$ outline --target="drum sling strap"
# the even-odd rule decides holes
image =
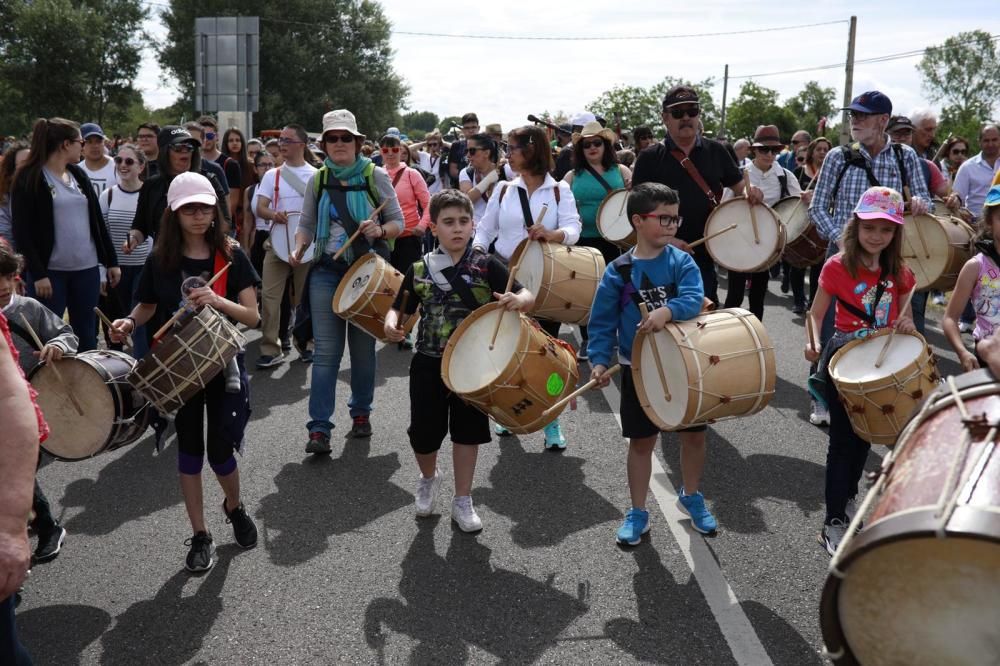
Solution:
[[[778,178],[780,186],[780,198],[786,198],[790,196],[788,188],[788,182],[787,175],[783,172]]]
[[[609,184],[590,164],[586,164],[585,168],[601,185],[606,191],[608,193],[612,192],[614,188],[612,188]]]
[[[533,223],[530,216],[530,208],[528,205],[527,193],[522,188],[518,188],[521,193],[522,211],[528,211],[525,213],[527,222],[526,226],[530,227]],[[561,197],[559,188],[557,184],[553,191],[555,201],[557,206],[560,204]],[[501,189],[499,194],[498,205],[502,203],[503,198],[510,186],[511,185],[505,185],[503,189]]]
[[[874,187],[880,186],[880,183],[874,174],[871,165],[860,151],[860,144],[855,143],[840,148],[844,157],[844,163],[837,177],[831,193],[828,213],[833,214],[837,196],[844,175],[848,168],[853,166],[864,169],[869,182],[869,186]],[[904,192],[904,200],[909,200],[909,186],[902,154],[902,145],[892,143],[891,148],[894,153]]]
[[[624,286],[619,303],[619,310],[623,312],[629,301],[634,303],[641,313],[641,306],[644,302],[632,280],[632,273],[631,250],[619,258],[615,260],[612,264],[624,282]]]
[[[452,266],[441,270],[441,275],[446,279],[465,306],[471,311],[478,309],[482,305],[475,298],[468,284],[458,276],[457,266]],[[425,272],[429,275],[431,274],[429,265],[427,261],[426,254],[422,258]]]
[[[689,156],[679,149],[675,148],[669,152],[679,163],[691,178],[704,193],[709,202],[709,211],[719,205],[719,198],[715,192],[709,187],[689,157]]]
[[[865,321],[870,329],[875,329],[875,314],[888,283],[882,278],[883,272],[881,268],[875,294],[870,313],[865,312],[856,306],[841,299],[837,299],[839,304],[851,313]]]
[[[37,351],[42,351],[36,344],[34,336],[31,336],[22,326],[18,324],[12,319],[8,318],[7,321],[10,332],[18,336],[29,344],[33,348]]]

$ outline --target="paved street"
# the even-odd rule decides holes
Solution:
[[[772,280],[764,322],[777,350],[777,388],[769,407],[754,416],[709,428],[709,459],[703,489],[721,525],[717,536],[708,539],[695,533],[672,505],[680,483],[676,436],[665,435],[656,455],[664,472],[655,474],[651,532],[640,546],[625,551],[612,541],[628,502],[616,388],[590,393],[561,419],[570,447],[562,454],[543,451],[541,434],[500,439],[482,447],[473,496],[486,528],[478,536],[461,533],[449,521],[450,455],[440,458],[449,475],[439,497],[440,519],[415,520],[412,505],[417,471],[408,442],[407,354],[392,347],[380,348],[372,440],[343,440],[350,425],[346,406],[349,366],[342,367],[331,458],[305,456],[309,366],[297,360],[253,375],[254,411],[246,454],[240,461],[245,502],[260,527],[260,544],[248,552],[237,547],[221,512],[222,493],[205,466],[207,516],[217,544],[219,563],[205,576],[192,576],[182,569],[190,531],[177,484],[175,440],[157,455],[150,436],[122,450],[79,463],[50,462],[39,472],[41,482],[70,536],[56,561],[36,566],[17,614],[21,636],[38,664],[562,663],[765,664],[800,666],[823,663],[817,605],[829,558],[815,540],[822,518],[826,431],[809,425],[803,323]],[[928,331],[946,375],[959,369],[941,334]],[[576,344],[576,330],[564,326],[562,335]],[[256,360],[258,344],[250,342],[248,366]]]

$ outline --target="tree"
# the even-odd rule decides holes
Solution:
[[[412,134],[414,130],[419,130],[425,133],[431,131],[436,128],[439,122],[439,118],[435,113],[427,111],[413,111],[402,115],[401,129],[402,129]]]
[[[437,125],[438,130],[440,131],[442,135],[446,135],[456,127],[461,128],[462,124],[461,120],[461,116],[448,116],[441,119]],[[460,130],[456,130],[460,136],[461,134]]]
[[[793,116],[796,129],[805,129],[812,135],[816,135],[819,121],[825,117],[830,121],[836,110],[835,98],[837,91],[833,88],[825,88],[815,81],[809,81],[799,93],[785,102],[784,106]]]
[[[4,121],[26,127],[34,116],[62,116],[81,121],[95,121],[102,124],[123,120],[138,92],[133,84],[139,68],[142,46],[147,37],[141,27],[148,13],[139,0],[48,0],[41,2],[26,0],[8,0],[1,15],[7,23],[0,33],[0,91],[5,92],[4,105],[10,107],[10,100],[16,100],[17,107],[5,109]]]
[[[615,123],[615,113],[619,114],[622,128],[630,130],[640,125],[650,127],[657,135],[662,136],[664,131],[661,115],[662,101],[667,91],[677,85],[689,85],[697,91],[702,112],[702,121],[708,134],[714,134],[718,126],[718,115],[710,91],[711,83],[709,79],[695,83],[677,77],[667,77],[661,82],[648,88],[627,85],[617,86],[603,93],[585,108],[605,118],[610,126]]]
[[[747,80],[741,87],[738,95],[727,111],[727,119],[726,134],[733,140],[752,137],[758,125],[776,125],[782,138],[790,137],[796,128],[797,121],[790,110],[778,104],[778,91],[761,86],[752,80]]]
[[[923,85],[932,101],[944,101],[954,117],[976,117],[983,120],[990,117],[997,100],[996,83],[1000,78],[1000,54],[989,33],[981,30],[960,33],[945,40],[944,45],[926,48],[922,59],[917,67],[923,77]]]
[[[194,88],[194,21],[197,16],[260,16],[260,110],[255,117],[255,127],[266,128],[279,127],[290,122],[300,122],[308,128],[318,128],[322,115],[332,109],[347,108],[355,114],[361,132],[373,137],[379,136],[398,118],[397,111],[405,102],[407,88],[391,65],[390,25],[380,6],[372,0],[343,0],[333,3],[322,0],[289,0],[279,3],[262,0],[171,0],[170,7],[161,13],[169,34],[158,54],[161,65],[178,79],[183,96],[192,99]]]

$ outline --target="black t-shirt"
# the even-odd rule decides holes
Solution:
[[[459,172],[468,165],[467,156],[467,140],[463,139],[452,143],[451,144],[448,155],[448,165],[456,164]]]
[[[804,191],[808,188],[812,180],[806,173],[804,166],[797,166],[793,172],[796,177],[797,178],[801,188]]]
[[[573,160],[574,149],[572,144],[568,144],[561,148],[556,158],[555,166],[555,170],[553,174],[553,178],[558,181],[563,179],[573,168]]]
[[[705,223],[710,212],[710,202],[701,187],[695,182],[676,158],[669,152],[677,147],[669,135],[664,141],[648,147],[639,154],[633,173],[633,187],[645,182],[658,182],[677,190],[680,198],[680,213],[684,222],[677,232],[677,237],[690,243],[703,237]],[[741,172],[725,148],[716,141],[701,137],[688,156],[708,186],[717,193],[717,198],[721,199],[722,188],[734,186],[742,180]]]
[[[201,287],[214,275],[215,258],[195,259],[184,256],[181,260],[180,271],[165,274],[159,267],[155,256],[151,253],[147,259],[139,279],[137,298],[140,303],[157,305],[157,310],[147,329],[155,331],[166,322],[181,305],[183,299],[182,292],[182,285],[186,279],[194,277],[202,278]],[[232,265],[226,273],[226,298],[234,302],[239,302],[238,294],[244,289],[259,284],[260,279],[245,253],[238,247],[232,247]]]
[[[241,187],[242,177],[241,169],[237,160],[231,158],[220,152],[219,156],[214,161],[223,171],[225,176],[224,180],[230,189],[238,189]]]

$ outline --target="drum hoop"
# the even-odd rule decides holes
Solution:
[[[348,289],[351,282],[355,274],[361,270],[364,265],[370,262],[374,262],[376,270],[380,268],[378,261],[381,257],[375,253],[370,252],[361,255],[355,260],[341,278],[332,300],[332,308],[335,314],[349,320],[349,317],[343,317],[344,313],[349,313],[354,304],[362,300],[364,296],[368,296],[367,292],[349,307],[343,310],[338,310],[341,299]]]
[[[501,304],[497,302],[491,302],[481,306],[466,316],[449,337],[442,358],[442,380],[450,391],[461,397],[480,392],[485,389],[492,391],[494,385],[505,385],[517,371],[516,367],[512,369],[511,365],[518,355],[518,351],[523,351],[526,346],[524,336],[528,334],[520,320],[524,315],[519,312],[520,337],[514,348],[514,352],[505,367],[498,372],[496,380],[469,393],[462,393],[455,389],[450,380],[450,368],[451,358],[457,345],[463,334],[472,326],[474,322],[495,310],[502,308]],[[492,395],[489,391],[486,395]]]

